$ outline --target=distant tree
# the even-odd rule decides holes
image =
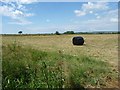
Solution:
[[[57,30],[55,33],[56,35],[60,35],[60,34]]]
[[[67,31],[65,32],[63,33],[65,34],[75,34],[74,31]]]
[[[18,34],[22,34],[22,31],[19,31]]]

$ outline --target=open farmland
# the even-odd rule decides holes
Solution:
[[[118,59],[118,35],[116,34],[94,34],[96,35],[90,34],[85,34],[81,35],[45,35],[25,36],[21,35],[17,36],[4,36],[2,37],[3,53],[3,62],[5,58],[9,59],[13,57],[6,57],[7,54],[5,53],[10,53],[8,49],[7,48],[8,46],[6,45],[13,45],[14,47],[15,43],[25,48],[30,48],[36,50],[37,50],[37,52],[41,51],[43,53],[43,52],[47,52],[48,58],[51,58],[51,56],[58,56],[54,58],[59,58],[57,62],[59,62],[58,66],[59,65],[63,64],[62,69],[65,73],[64,74],[65,77],[67,77],[67,81],[63,83],[65,83],[66,84],[60,87],[69,87],[69,83],[70,81],[68,78],[70,73],[72,72],[68,70],[71,68],[67,67],[70,65],[75,73],[74,78],[75,81],[80,81],[78,80],[79,78],[81,82],[84,87],[116,87],[118,86],[117,79],[118,73],[117,69]],[[77,73],[81,72],[77,69],[82,67],[87,68],[82,70],[88,70],[87,65],[89,68],[88,62],[84,61],[85,60],[82,56],[84,56],[89,59],[87,59],[87,60],[91,60],[91,63],[95,62],[89,67],[95,69],[97,68],[98,69],[98,73],[95,75],[95,79],[99,73],[101,76],[102,72],[106,72],[104,77],[104,74],[103,76],[104,80],[100,82],[105,82],[107,83],[101,84],[95,83],[100,81],[96,79],[94,80],[92,81],[93,78],[87,77],[91,80],[86,79],[86,81],[83,80],[83,82],[81,81],[82,79],[77,76]],[[83,36],[85,40],[85,44],[82,46],[73,46],[72,43],[72,38],[75,36]],[[107,81],[104,81],[107,75],[109,75],[110,75],[106,78],[110,80]],[[78,62],[76,60],[80,61],[78,60],[81,58],[83,58],[82,61]],[[78,64],[81,63],[84,62],[83,64],[85,65],[81,66]],[[31,56],[32,55],[27,52],[26,53],[26,49],[25,50],[26,56],[27,54],[27,53]],[[103,70],[106,69],[109,68],[108,72]],[[48,65],[43,63],[43,67],[45,68],[45,65]],[[45,62],[49,64],[48,60],[47,62],[46,60]],[[4,61],[3,63],[3,70],[4,68]],[[43,55],[44,58],[46,54],[43,54]],[[106,64],[101,64],[103,62]],[[112,72],[111,75],[110,74],[109,72]],[[62,62],[58,61],[61,60],[62,60]],[[107,66],[107,68],[105,67],[103,66]],[[100,69],[101,71],[100,73],[99,71]],[[24,52],[24,48],[23,51],[21,52]],[[37,54],[36,57],[34,58],[37,58]],[[51,61],[53,59],[52,57]],[[28,56],[27,59],[29,58]]]
[[[117,65],[118,61],[118,35],[116,34],[107,34],[105,35],[56,35],[50,35],[42,36],[44,35],[38,36],[4,36],[2,37],[3,43],[3,45],[9,43],[18,42],[23,45],[27,46],[31,46],[33,48],[45,51],[54,51],[56,52],[61,51],[63,53],[73,55],[81,55],[79,54],[89,55],[93,57],[99,58],[112,64],[113,65]],[[85,40],[85,45],[81,46],[73,46],[72,43],[72,38],[75,36],[83,36]]]

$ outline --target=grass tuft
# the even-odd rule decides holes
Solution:
[[[48,88],[73,88],[77,87],[81,88],[86,87],[102,87],[106,86],[107,81],[106,76],[108,77],[112,77],[112,76],[109,72],[111,71],[108,64],[104,62],[94,58],[86,56],[77,56],[67,55],[62,53],[50,52],[46,52],[25,47],[19,45],[19,44],[14,43],[12,44],[4,45],[3,48],[3,61],[2,65],[3,69],[2,73],[3,73],[2,81],[3,88]]]

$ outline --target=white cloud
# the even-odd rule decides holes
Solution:
[[[87,14],[83,11],[77,10],[76,10],[73,12],[78,16],[83,16]]]
[[[20,3],[24,4],[28,4],[40,1],[38,0],[19,0]]]
[[[99,16],[95,17],[98,19],[101,17]]]
[[[92,12],[94,11],[89,11],[90,14],[94,13]]]
[[[36,14],[31,13],[27,13],[23,15],[26,17],[34,16]]]
[[[19,10],[15,10],[13,13],[12,11],[13,15],[14,16],[19,16],[23,15],[23,12]]]
[[[108,3],[106,2],[88,2],[87,4],[83,4],[80,10],[76,10],[73,12],[77,15],[75,16],[83,16],[90,13],[91,15],[93,12],[97,13],[95,12],[107,10],[109,9]]]
[[[10,7],[6,6],[0,6],[0,14],[5,15],[3,16],[8,16],[12,17],[11,13],[14,9]]]
[[[89,20],[82,21],[78,23],[75,23],[75,26],[74,24],[75,28],[73,28],[79,31],[80,30],[81,32],[81,30],[85,31],[84,30],[88,31],[92,31],[103,30],[103,31],[110,30],[118,30],[118,23],[117,25],[118,21],[118,9],[112,9],[109,7],[107,2],[87,2],[89,3],[85,4],[82,5],[80,10],[77,10],[78,13],[79,11],[82,12],[86,13],[85,15],[89,14],[93,14],[93,16],[97,17],[93,19],[94,18],[87,19]],[[79,16],[76,14],[75,12],[76,16]]]
[[[10,3],[14,2],[18,4],[28,4],[38,2],[41,0],[0,0],[2,2],[6,3]]]
[[[16,23],[17,25],[19,22],[20,25],[20,21],[22,25],[24,21],[25,23],[26,25],[27,23],[30,24],[29,22],[31,21],[26,20],[26,17],[29,17],[35,15],[32,13],[27,13],[25,12],[26,8],[25,8],[24,4],[28,4],[33,3],[39,1],[37,0],[0,0],[1,3],[3,3],[1,7],[0,5],[0,14],[4,16],[7,16],[14,20]],[[18,22],[18,23],[16,22],[17,20]],[[22,19],[23,21],[21,21]]]
[[[15,8],[7,6],[0,6],[0,14],[6,16],[8,16],[12,18],[16,18],[21,16],[25,17],[24,16],[26,17],[35,15],[31,13],[24,13],[23,11],[15,9]]]
[[[94,14],[96,18],[93,18],[83,21],[76,20],[71,22],[80,21],[77,23],[73,23],[75,24],[70,25],[71,26],[73,25],[74,29],[73,27],[73,30],[82,31],[98,31],[98,30],[102,31],[103,30],[104,31],[109,30],[107,31],[112,30],[116,30],[117,32],[118,28],[118,23],[117,25],[118,21],[118,9],[113,9],[115,10],[109,10],[103,13],[101,14],[103,15],[100,15],[97,13]],[[70,28],[72,27],[70,27],[68,27]]]
[[[87,4],[83,4],[82,7],[83,10],[104,10],[109,9],[109,8],[107,4],[109,3],[103,2],[88,2]]]
[[[113,22],[118,22],[118,18],[111,18],[110,21]]]

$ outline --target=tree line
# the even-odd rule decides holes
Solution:
[[[66,31],[63,33],[59,33],[61,32],[57,31],[55,33],[41,34],[24,34],[23,31],[18,31],[18,35],[56,35],[69,34],[120,34],[120,31],[104,31],[90,32],[78,32],[70,31]],[[4,34],[2,35],[6,35],[8,34]],[[17,35],[16,33],[15,35]]]
[[[71,31],[67,31],[63,33],[59,33],[57,30],[55,33],[56,35],[67,34],[120,34],[120,31],[106,31],[108,32],[103,31],[93,32],[77,32]]]

